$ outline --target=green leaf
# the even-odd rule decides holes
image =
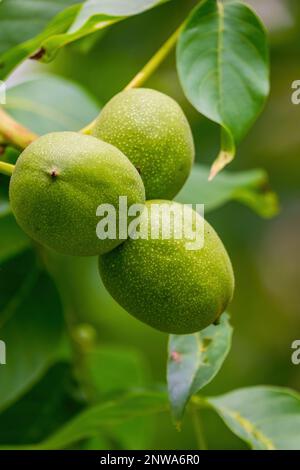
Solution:
[[[205,210],[208,211],[214,210],[228,202],[234,200],[242,203],[254,210],[258,215],[268,218],[275,216],[279,211],[277,195],[270,189],[267,174],[262,170],[254,170],[230,173],[225,171],[220,174],[211,182],[208,182],[209,168],[202,165],[195,164],[193,168],[190,176],[186,184],[176,198],[179,202],[193,204],[205,204]]]
[[[104,450],[106,451],[110,449],[110,447],[109,436],[104,436],[99,434],[98,436],[92,438],[85,441],[78,446],[77,445],[76,449],[83,450],[94,450],[92,451],[99,450]]]
[[[0,264],[12,257],[25,250],[30,244],[30,240],[21,229],[20,229],[11,213],[8,198],[8,192],[9,178],[8,178],[0,174]]]
[[[1,423],[0,432],[0,439],[1,445],[12,445],[33,444],[39,442],[60,427],[69,420],[82,409],[82,405],[75,400],[73,394],[73,389],[75,386],[70,365],[66,363],[60,362],[51,367],[42,379],[32,389],[13,405],[0,414]]]
[[[2,203],[2,205],[0,201],[0,264],[23,251],[30,246],[30,240],[25,234],[19,227],[16,222],[13,216],[9,213],[10,209],[7,201]]]
[[[81,0],[53,0],[45,2],[44,0],[25,1],[23,0],[5,0],[0,3],[0,80],[6,78],[11,71],[21,62],[40,48],[43,41],[50,36],[62,33],[67,31],[76,17],[80,6]]]
[[[1,218],[9,213],[10,209],[9,208],[9,203],[7,199],[1,196],[0,199],[0,224],[1,222]],[[2,234],[0,229],[0,238]]]
[[[111,398],[125,392],[140,389],[145,387],[147,382],[147,365],[141,356],[139,351],[114,345],[110,346],[96,346],[84,354],[84,360],[86,375],[88,375],[91,390],[90,394],[95,401]],[[153,429],[152,417],[143,416],[129,419],[125,423],[121,423],[110,432],[113,442],[118,444],[118,447],[129,450],[144,449],[148,447],[151,439]],[[138,432],[143,428],[143,433]]]
[[[78,85],[74,83],[57,76],[51,75],[37,75],[20,84],[10,88],[7,92],[7,103],[5,108],[12,116],[23,124],[39,134],[43,134],[54,131],[71,130],[75,131],[80,129],[88,122],[95,118],[99,112],[99,104],[82,88]]]
[[[70,29],[72,31],[78,30],[92,17],[96,15],[105,15],[113,17],[125,17],[139,14],[161,3],[161,0],[139,0],[138,2],[135,0],[86,0],[83,4],[79,12],[75,21]]]
[[[51,61],[62,47],[86,36],[101,30],[132,15],[140,13],[159,4],[170,0],[141,0],[137,2],[133,0],[85,0],[54,0],[47,2],[43,0],[28,1],[20,0],[6,0],[0,4],[0,80],[6,78],[13,69],[21,62],[28,57],[45,62]]]
[[[57,34],[49,35],[40,45],[40,49],[44,52],[40,59],[43,63],[48,63],[55,58],[60,49],[91,34],[99,32],[125,18],[122,17],[116,17],[105,15],[97,15],[91,17],[81,28],[74,31],[72,28],[72,23],[70,23],[69,28]],[[77,16],[74,16],[74,21]]]
[[[6,176],[0,175],[0,264],[12,257],[23,251],[30,246],[30,240],[21,229],[20,229],[11,213],[8,198],[8,192],[9,180]],[[8,147],[8,151],[2,156],[3,160],[13,163],[13,159],[20,153],[14,151]]]
[[[205,399],[222,418],[227,426],[231,429],[233,433],[249,444],[251,448],[258,450],[300,450],[300,395],[288,389],[264,386],[257,386],[234,391],[219,397],[212,397]]]
[[[42,43],[41,47],[44,51],[42,59],[45,63],[53,60],[59,50],[63,47],[75,41],[93,33],[98,32],[112,25],[129,17],[143,12],[160,4],[171,0],[139,0],[139,3],[135,0],[85,0],[74,21],[66,33],[59,34],[51,36]]]
[[[50,278],[39,269],[35,256],[30,252],[26,252],[2,265],[0,271],[0,339],[6,343],[6,364],[0,366],[0,410],[8,406],[25,392],[42,376],[56,356],[60,345],[63,327],[63,320],[60,301],[56,290]]]
[[[169,341],[168,364],[168,373],[167,371],[169,397],[174,418],[177,423],[181,421],[187,403],[192,396],[198,392],[213,379],[220,369],[225,359],[229,352],[231,346],[232,328],[229,323],[229,318],[226,313],[221,316],[220,325],[212,325],[205,329],[197,333],[190,335],[171,335]]]
[[[9,145],[8,145],[4,147],[4,152],[1,156],[1,160],[6,162],[14,164],[16,161],[20,153],[21,152],[17,149]],[[2,180],[0,183],[0,187],[2,187]]]
[[[52,19],[59,13],[66,8],[77,3],[81,3],[83,0],[52,0],[48,2],[41,0],[28,1],[20,0],[3,0],[0,5],[0,54],[20,43],[40,34]]]
[[[0,223],[2,218],[7,215],[10,211],[9,207],[8,196],[9,179],[7,176],[1,175],[0,176]],[[1,236],[1,229],[0,231],[0,238]],[[0,246],[0,251],[1,249],[1,244]]]
[[[139,417],[150,415],[168,410],[168,405],[166,395],[160,392],[133,392],[121,398],[97,405],[91,407],[81,413],[53,435],[40,444],[34,447],[37,449],[51,449],[51,450],[68,448],[73,444],[87,438],[97,436],[103,429],[107,432],[124,421]]]
[[[269,66],[267,41],[265,28],[257,16],[246,4],[235,1],[231,1],[224,3],[220,0],[207,0],[195,8],[188,20],[178,42],[177,55],[177,63],[180,80],[186,96],[196,109],[204,115],[221,126],[221,150],[211,169],[211,179],[227,164],[234,158],[236,144],[240,142],[254,122],[262,109],[269,91]]]
[[[146,365],[138,351],[122,347],[114,346],[98,346],[86,352],[84,357],[85,369],[89,377],[91,383],[94,389],[94,399],[99,399],[114,393],[127,391],[134,388],[138,388],[144,386],[146,381],[145,375]]]

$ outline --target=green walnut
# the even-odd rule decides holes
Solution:
[[[110,250],[125,240],[116,239],[100,239],[95,232],[100,219],[96,214],[97,208],[103,204],[109,204],[117,208],[119,203],[119,196],[127,196],[128,205],[145,202],[145,192],[143,183],[138,172],[124,154],[113,146],[94,137],[72,132],[58,132],[42,136],[27,147],[19,157],[10,182],[10,199],[12,210],[21,228],[34,240],[61,253],[78,256],[98,255]]]
[[[97,119],[92,131],[93,135],[119,148],[131,161],[140,173],[144,183],[146,192],[146,199],[172,199],[179,192],[189,175],[194,158],[194,145],[190,126],[180,106],[171,98],[160,92],[150,89],[132,89],[117,94],[104,108]]]
[[[99,258],[99,268],[101,277],[105,286],[112,296],[124,309],[141,321],[161,331],[174,334],[189,334],[202,330],[217,320],[224,311],[233,296],[234,284],[234,276],[230,260],[222,242],[212,227],[196,212],[189,208],[190,216],[183,217],[183,204],[166,201],[147,201],[139,220],[140,227],[144,228],[140,233],[130,232],[130,236],[126,242],[115,249]],[[185,230],[180,230],[180,216],[184,220]],[[167,214],[169,207],[171,216]],[[201,239],[204,243],[201,249]]]

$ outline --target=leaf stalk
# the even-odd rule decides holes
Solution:
[[[129,90],[135,88],[141,87],[148,79],[157,69],[163,61],[164,61],[175,45],[182,30],[184,26],[185,22],[184,22],[175,31],[152,57],[147,63],[129,83],[125,88],[125,90]],[[90,134],[93,127],[94,127],[96,120],[94,120],[80,131],[85,134]]]

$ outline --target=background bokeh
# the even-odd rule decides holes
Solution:
[[[237,157],[230,167],[231,171],[262,167],[268,172],[272,187],[279,195],[281,208],[279,216],[270,220],[261,219],[247,208],[237,203],[230,203],[207,216],[222,238],[231,256],[236,276],[236,293],[230,309],[234,329],[233,346],[226,363],[217,377],[205,390],[206,395],[220,394],[240,387],[261,384],[271,384],[290,387],[300,391],[300,367],[291,363],[291,343],[300,337],[300,184],[300,106],[291,104],[292,81],[300,78],[299,56],[300,50],[300,6],[298,0],[252,0],[248,2],[260,13],[269,30],[271,50],[271,96],[263,113],[239,148]],[[139,16],[131,18],[97,35],[74,44],[63,50],[51,65],[32,65],[42,72],[52,72],[78,82],[103,104],[124,87],[176,27],[195,2],[177,0]],[[96,272],[96,259],[67,259],[55,261],[55,275],[65,296],[72,298],[80,321],[94,324],[102,344],[125,345],[140,351],[149,383],[165,383],[167,336],[145,326],[129,316],[109,296],[101,285]],[[219,128],[197,113],[185,99],[177,79],[174,52],[146,84],[172,96],[182,105],[192,126],[197,148],[197,162],[211,164],[219,144]],[[192,421],[187,413],[181,434],[175,430],[168,415],[158,416],[149,447],[156,449],[196,449],[196,442]],[[203,412],[202,420],[209,449],[237,449],[245,447],[222,423],[217,416],[209,412]],[[31,73],[27,66],[16,75]]]

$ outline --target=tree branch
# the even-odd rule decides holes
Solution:
[[[153,74],[171,51],[175,45],[177,41],[184,24],[183,22],[177,29],[168,39],[163,45],[153,56],[149,61],[138,73],[130,82],[125,88],[127,90],[138,87],[142,86],[147,79]],[[89,124],[80,131],[85,134],[90,134],[91,131],[96,121],[96,119]]]
[[[0,108],[0,133],[3,138],[17,147],[23,149],[27,147],[30,143],[37,139],[37,135],[28,129],[23,126],[6,113],[3,108]]]
[[[155,72],[160,65],[165,59],[171,51],[175,45],[182,29],[184,25],[180,25],[180,26],[169,38],[163,45],[155,54],[143,68],[131,81],[126,87],[125,90],[127,90],[138,87],[142,86],[147,79]]]

